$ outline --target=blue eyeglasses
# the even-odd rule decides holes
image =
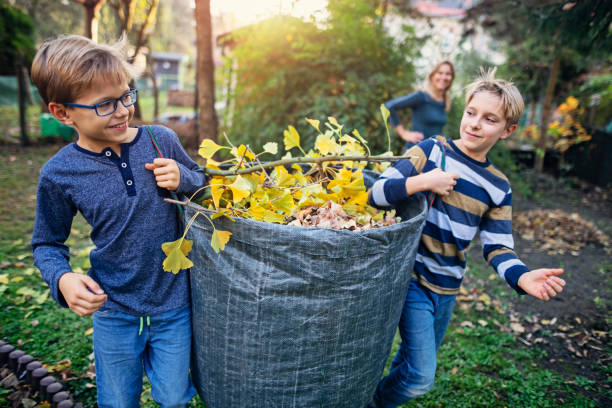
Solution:
[[[135,104],[137,100],[137,89],[130,89],[130,91],[124,94],[118,98],[109,99],[98,103],[94,105],[87,105],[72,103],[63,103],[63,105],[73,107],[90,109],[94,109],[98,116],[107,116],[112,114],[116,111],[119,101],[125,107],[131,106]]]

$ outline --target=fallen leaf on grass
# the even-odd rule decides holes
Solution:
[[[33,400],[29,398],[24,398],[21,400],[21,404],[23,408],[31,408],[35,407],[37,403]]]
[[[93,327],[92,327],[88,329],[84,332],[84,336],[88,336],[92,334],[93,334]]]
[[[515,322],[510,324],[510,329],[511,327],[512,331],[518,334],[524,333],[525,332],[525,328],[519,323],[518,323]]]

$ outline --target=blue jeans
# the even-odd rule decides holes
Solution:
[[[392,361],[388,375],[382,379],[378,385],[374,398],[377,408],[386,408],[395,407],[426,393],[433,387],[436,365],[436,355],[446,331],[453,310],[455,295],[439,295],[420,285],[414,277],[411,281],[399,324],[401,340],[400,348]]]
[[[151,385],[151,394],[154,400],[163,407],[183,407],[196,393],[189,374],[191,343],[191,311],[189,306],[144,318],[110,310],[97,311],[93,316],[93,339],[99,407],[128,408],[139,407],[142,390],[143,366]]]

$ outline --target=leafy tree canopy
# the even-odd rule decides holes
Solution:
[[[19,54],[23,55],[24,61],[24,65],[30,66],[36,51],[34,39],[34,25],[31,19],[25,14],[18,9],[10,5],[4,0],[0,0],[0,27],[4,27],[0,32],[0,73],[5,75],[14,73],[15,62]]]
[[[484,0],[468,11],[468,19],[484,18],[480,22],[491,31],[494,35],[508,40],[512,43],[522,43],[526,38],[534,37],[545,43],[551,43],[556,40],[566,48],[571,48],[583,54],[594,52],[609,53],[612,48],[612,2],[605,0],[580,0],[576,1],[560,0],[516,0],[512,1],[490,0]]]
[[[226,63],[236,68],[236,82],[230,102],[231,112],[228,134],[233,141],[250,144],[260,150],[262,142],[281,137],[287,125],[293,123],[304,137],[306,146],[312,144],[315,135],[307,125],[305,117],[324,121],[329,116],[334,116],[342,123],[359,130],[368,140],[374,154],[387,150],[384,124],[379,119],[379,105],[391,97],[409,88],[415,77],[411,59],[418,53],[414,34],[410,33],[404,40],[396,41],[385,32],[382,23],[384,12],[375,0],[330,0],[328,5],[329,17],[322,25],[285,16],[280,16],[234,32],[229,40],[236,45],[231,57]]]

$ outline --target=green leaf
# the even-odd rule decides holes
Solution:
[[[187,258],[187,254],[192,250],[192,241],[182,237],[175,241],[163,243],[162,246],[162,250],[167,256],[163,263],[163,267],[164,271],[172,272],[173,274],[177,274],[180,270],[187,269],[193,266],[193,263]]]

